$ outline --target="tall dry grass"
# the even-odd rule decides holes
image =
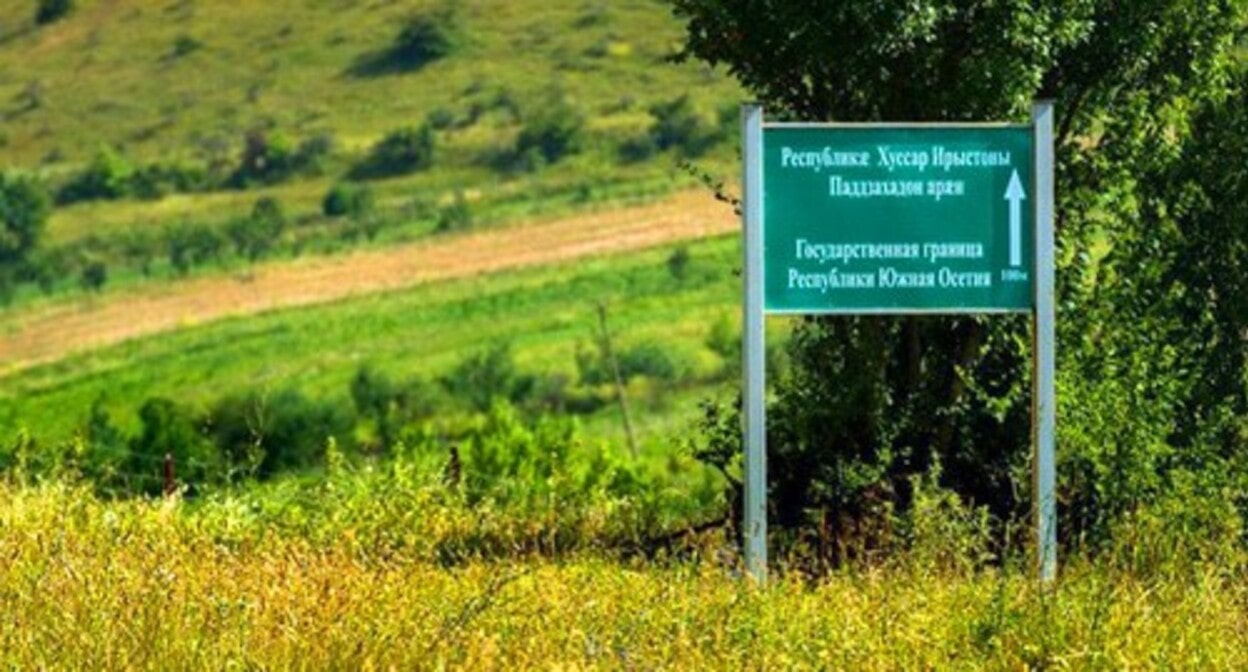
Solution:
[[[1020,566],[971,569],[965,564],[901,559],[886,566],[842,572],[814,582],[791,572],[761,588],[736,576],[730,566],[708,560],[665,563],[611,561],[585,553],[560,560],[535,557],[441,565],[418,553],[385,552],[255,529],[230,535],[220,523],[180,503],[102,502],[71,486],[0,487],[0,668],[149,669],[236,668],[373,669],[573,667],[715,669],[969,669],[1179,667],[1199,669],[1248,669],[1248,583],[1242,569],[1204,563],[1179,571],[1143,573],[1106,562],[1072,561],[1051,590],[1040,589]]]

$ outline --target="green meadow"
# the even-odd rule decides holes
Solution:
[[[312,394],[344,398],[350,378],[365,363],[399,378],[418,375],[436,378],[470,355],[503,342],[513,346],[518,366],[530,371],[576,377],[576,349],[592,348],[598,333],[597,303],[608,304],[609,326],[622,349],[648,342],[664,348],[690,382],[659,395],[639,381],[637,415],[650,441],[665,441],[696,413],[699,396],[713,394],[714,386],[696,382],[712,379],[728,363],[705,346],[710,330],[719,321],[737,325],[739,242],[733,236],[689,244],[690,263],[682,278],[673,277],[666,263],[676,248],[661,248],[638,254],[590,259],[570,264],[432,284],[303,309],[287,310],[195,326],[87,353],[11,375],[0,392],[0,425],[9,436],[21,426],[49,441],[68,439],[97,398],[131,426],[138,406],[148,397],[166,397],[204,406],[230,391],[296,388]],[[606,408],[592,424],[611,438],[621,438],[618,411]]]

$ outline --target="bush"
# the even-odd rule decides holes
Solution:
[[[724,138],[717,128],[708,126],[694,109],[687,94],[670,101],[654,104],[649,110],[655,121],[650,129],[649,134],[657,148],[661,150],[677,149],[683,155],[689,157],[699,157]]]
[[[372,190],[365,186],[345,183],[340,183],[333,186],[326,194],[322,202],[322,208],[323,214],[329,217],[338,217],[347,216],[358,219],[363,216],[370,215],[374,209],[374,199]]]
[[[291,139],[281,133],[258,129],[250,132],[245,136],[244,149],[239,164],[227,180],[230,186],[239,189],[245,189],[252,186],[276,184],[299,174],[314,174],[323,170],[325,160],[333,150],[333,139],[329,135],[321,134],[305,140],[296,147]]]
[[[249,217],[234,219],[227,227],[226,232],[239,255],[251,261],[256,261],[273,250],[285,229],[286,221],[284,210],[279,201],[271,197],[263,197],[256,202]]]
[[[51,212],[51,204],[45,189],[34,179],[7,172],[0,172],[0,270],[11,270],[22,262],[33,252],[42,236],[47,219]]]
[[[623,351],[619,356],[619,365],[622,377],[627,381],[638,376],[643,376],[661,381],[670,382],[678,381],[682,374],[676,361],[668,352],[667,348],[652,342],[644,342]]]
[[[437,231],[445,232],[465,230],[471,228],[473,224],[473,214],[470,206],[461,192],[456,192],[453,201],[439,211],[437,221]]]
[[[123,468],[124,474],[137,480],[131,490],[151,494],[159,494],[162,489],[162,464],[166,454],[173,456],[178,482],[196,486],[219,481],[224,474],[224,463],[216,448],[203,433],[202,427],[188,409],[168,399],[154,398],[146,401],[138,413],[143,429],[130,443],[130,451]]]
[[[444,130],[449,129],[455,125],[456,119],[455,114],[450,110],[444,107],[439,107],[431,112],[428,116],[428,122],[430,126],[436,130]]]
[[[524,401],[532,392],[535,382],[532,376],[521,374],[515,364],[510,344],[502,343],[466,358],[449,374],[442,378],[442,384],[451,395],[472,409],[481,412],[488,410],[496,401],[501,400],[517,403]]]
[[[206,225],[185,222],[171,227],[166,231],[165,243],[169,261],[177,273],[185,275],[192,268],[210,260],[219,259],[224,245],[224,240],[214,229]]]
[[[324,172],[328,160],[333,154],[336,148],[336,142],[332,133],[324,132],[305,139],[300,143],[295,152],[294,163],[296,170],[308,174],[320,174]]]
[[[113,200],[131,197],[150,199],[160,198],[169,193],[187,193],[207,190],[213,186],[207,171],[201,167],[172,163],[157,163],[136,168],[124,154],[105,146],[95,156],[89,165],[63,185],[57,195],[57,202],[64,204],[93,200]]]
[[[39,0],[36,9],[35,20],[38,25],[45,25],[56,21],[65,17],[74,10],[74,0]]]
[[[660,381],[671,382],[679,380],[686,372],[685,367],[672,356],[664,346],[651,342],[643,342],[628,348],[616,354],[621,377],[625,383],[639,376],[643,376]],[[613,382],[614,376],[611,363],[605,359],[602,346],[588,348],[583,346],[578,346],[575,356],[580,380],[587,385],[601,385]]]
[[[418,69],[430,63],[451,55],[456,48],[457,42],[454,17],[449,11],[415,15],[408,19],[396,37],[389,52],[389,58],[394,64],[407,69]]]
[[[691,256],[687,246],[682,245],[672,252],[669,256],[666,263],[669,273],[672,277],[678,281],[682,281],[687,277]]]
[[[739,371],[742,355],[742,335],[736,322],[727,314],[723,314],[711,324],[704,342],[705,346],[719,356],[722,362],[721,374],[726,377]]]
[[[352,170],[351,177],[362,178],[385,177],[404,174],[428,168],[433,163],[436,143],[434,129],[427,123],[417,128],[406,128],[393,131],[373,146],[367,159]]]
[[[295,390],[286,390],[273,395],[254,393],[225,397],[213,407],[206,422],[211,437],[231,463],[235,472],[267,478],[283,472],[315,466],[323,462],[328,439],[343,440],[348,438],[355,424],[355,417],[338,402],[311,400]]]
[[[170,193],[190,193],[204,191],[212,187],[211,181],[206,170],[201,167],[172,163],[154,164],[138,168],[131,176],[129,192],[138,198],[149,199],[158,199]]]
[[[398,430],[408,423],[429,417],[442,405],[439,393],[430,382],[419,377],[402,384],[397,383],[371,366],[365,365],[359,369],[350,384],[350,394],[358,416],[376,423],[378,435],[383,445],[389,446],[394,443]]]
[[[582,150],[585,120],[581,112],[561,97],[553,97],[550,101],[539,107],[535,114],[531,115],[516,140],[512,158],[515,166],[525,170],[537,170],[546,165],[555,163]]]
[[[652,158],[660,150],[653,136],[648,131],[640,136],[630,138],[621,143],[618,150],[620,158],[627,163],[638,163]]]
[[[133,194],[136,169],[124,155],[110,147],[105,146],[100,149],[86,168],[71,179],[60,191],[57,198],[59,202],[65,204],[88,200],[125,198]]]
[[[188,35],[183,34],[178,36],[175,40],[171,54],[174,59],[185,57],[199,50],[203,47],[203,43]]]
[[[104,261],[97,259],[92,259],[83,266],[80,277],[80,283],[83,288],[88,291],[100,291],[107,282],[107,266]]]

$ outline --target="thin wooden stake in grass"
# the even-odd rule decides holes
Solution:
[[[163,494],[166,498],[171,497],[175,494],[176,490],[175,463],[171,453],[166,453],[164,457],[163,466]]]
[[[639,455],[639,451],[626,398],[624,382],[617,359],[615,355],[608,326],[606,303],[600,301],[597,305],[597,309],[601,334],[600,343],[604,359],[610,362],[617,392],[617,397],[621,410],[626,434],[631,455],[635,460]]]

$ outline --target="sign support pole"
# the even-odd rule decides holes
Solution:
[[[1055,481],[1055,431],[1056,409],[1055,378],[1055,307],[1054,184],[1054,106],[1052,101],[1037,101],[1032,109],[1034,139],[1035,211],[1035,290],[1033,388],[1033,431],[1034,521],[1037,538],[1037,575],[1042,582],[1052,582],[1057,570],[1057,527]]]
[[[743,283],[744,287],[743,351],[744,362],[743,372],[744,490],[743,535],[746,569],[759,582],[765,581],[767,572],[767,532],[766,509],[767,493],[765,431],[765,340],[763,296],[764,290],[762,230],[763,195],[762,174],[763,139],[762,135],[763,111],[759,104],[745,104],[741,108],[744,194],[742,206],[744,237]]]

